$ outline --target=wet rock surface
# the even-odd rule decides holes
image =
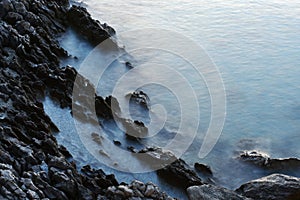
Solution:
[[[204,175],[204,176],[208,176],[209,177],[213,176],[213,173],[210,167],[207,165],[199,163],[195,163],[194,166],[194,167],[196,170],[197,171]]]
[[[203,183],[201,179],[191,167],[187,164],[182,159],[178,158],[170,152],[164,151],[159,148],[151,147],[139,151],[137,157],[142,161],[154,169],[157,169],[157,174],[163,179],[167,182],[178,187],[185,189],[191,186],[196,185],[202,185]]]
[[[79,87],[78,84],[82,84],[92,97],[79,94],[81,102],[85,102],[91,98],[95,98],[95,89],[88,81],[78,74],[75,69],[69,66],[62,68],[58,67],[60,59],[69,56],[67,52],[61,47],[55,38],[66,30],[70,22],[79,32],[83,33],[92,42],[98,42],[114,34],[114,30],[108,26],[93,20],[84,8],[76,7],[69,8],[68,0],[61,1],[55,0],[42,1],[30,0],[0,0],[0,7],[0,186],[0,199],[111,199],[115,199],[114,195],[118,194],[118,199],[126,199],[130,197],[137,199],[152,198],[169,199],[167,195],[159,191],[157,187],[152,184],[140,184],[145,190],[135,189],[133,185],[125,186],[119,184],[113,175],[107,175],[101,170],[91,169],[88,165],[79,170],[74,163],[68,160],[71,156],[67,149],[57,143],[53,133],[59,131],[57,127],[45,113],[41,101],[47,94],[62,107],[72,107],[72,92],[74,88]],[[96,106],[98,116],[112,118],[110,106],[115,101],[112,97],[104,98],[96,96],[99,101]],[[84,115],[82,119],[89,122],[92,118],[83,111]],[[76,27],[75,22],[85,22],[85,27]],[[113,187],[117,188],[115,193],[110,191]],[[74,84],[75,77],[80,80]],[[138,190],[142,194],[136,194]]]
[[[240,195],[235,192],[231,191],[227,189],[212,185],[204,185],[200,186],[193,186],[188,188],[187,190],[188,196],[190,200],[230,200],[250,200],[250,199]]]
[[[137,104],[148,110],[151,108],[150,99],[146,93],[140,90],[141,91],[135,91],[126,95],[126,97],[133,101]]]
[[[180,159],[177,159],[176,161],[157,171],[158,175],[165,179],[169,182],[176,185],[186,189],[187,188],[191,186],[198,185],[202,185],[203,183],[200,177],[196,174],[194,170],[193,170],[186,164],[184,160]]]
[[[102,199],[108,198],[109,199],[128,199],[132,200],[149,199],[162,199],[171,200],[175,199],[160,191],[160,190],[157,186],[150,182],[146,184],[136,180],[131,183],[132,184],[126,185],[122,184],[118,186],[112,186],[107,189],[106,197]]]
[[[295,170],[300,171],[300,160],[297,158],[271,158],[268,154],[254,150],[252,151],[245,151],[240,154],[239,159],[247,163],[253,164],[253,165],[267,169],[272,170]]]
[[[67,16],[68,20],[72,26],[76,29],[83,35],[91,42],[96,45],[107,39],[113,35],[115,34],[115,30],[111,27],[106,24],[106,23],[102,24],[98,21],[97,20],[93,20],[90,15],[85,8],[73,5],[69,11],[67,12]]]
[[[300,195],[300,179],[295,177],[285,175],[281,174],[272,174],[272,175],[248,182],[248,183],[244,184],[239,188],[236,191],[240,194],[244,195],[244,196],[258,200],[268,199],[273,200],[282,200],[286,199],[293,200],[299,199]]]

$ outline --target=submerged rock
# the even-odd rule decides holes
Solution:
[[[300,178],[293,177],[281,174],[274,174],[255,180],[253,180],[240,186],[236,191],[237,192],[242,195],[257,200],[266,200],[264,199],[273,200],[295,200],[299,199],[300,195]]]
[[[147,109],[148,111],[151,108],[150,105],[151,107],[150,103],[150,99],[146,93],[142,91],[135,91],[126,95],[127,98],[131,98],[129,99],[132,100],[136,103],[142,106],[142,107]]]

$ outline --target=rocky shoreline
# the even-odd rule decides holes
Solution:
[[[63,108],[72,106],[72,94],[75,77],[86,84],[85,91],[91,91],[95,94],[95,88],[71,66],[60,68],[59,64],[61,59],[70,56],[59,44],[56,38],[70,26],[80,34],[87,38],[90,43],[95,45],[115,34],[115,30],[109,26],[92,19],[85,8],[74,6],[70,7],[68,0],[0,0],[0,118],[0,199],[133,199],[173,199],[155,185],[151,183],[143,183],[136,180],[129,184],[119,183],[113,175],[107,175],[100,169],[92,169],[89,165],[77,170],[76,164],[68,159],[73,157],[64,146],[58,144],[53,133],[60,131],[43,110],[42,98],[49,96]],[[181,159],[176,159],[171,165],[166,166],[157,172],[162,178],[170,180],[177,185],[186,189],[190,199],[297,199],[300,195],[300,179],[280,174],[276,174],[244,184],[237,191],[232,191],[206,183],[200,178],[195,170],[191,168]],[[111,103],[118,101],[111,97],[104,98],[96,95],[95,105],[98,118],[112,118]],[[146,130],[143,123],[121,119],[119,120],[131,129]],[[72,109],[77,113],[81,113],[80,119],[84,121],[90,121],[89,115],[84,115],[86,109],[79,106]],[[165,154],[157,149],[144,149],[145,153],[149,152],[149,156]],[[212,176],[212,172],[199,163],[197,169]],[[94,98],[83,93],[81,99]],[[281,160],[279,166],[285,165]]]

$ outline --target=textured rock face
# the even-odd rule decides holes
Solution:
[[[211,185],[204,185],[200,186],[193,186],[188,188],[187,190],[188,196],[190,200],[235,200],[249,200],[251,199],[242,196],[232,191],[228,190],[227,189]]]
[[[136,191],[132,188],[121,187],[113,175],[107,175],[101,170],[95,170],[86,165],[79,173],[75,164],[66,160],[72,155],[62,146],[58,145],[56,140],[52,133],[59,131],[44,111],[43,106],[39,99],[47,95],[58,102],[61,107],[72,107],[72,93],[75,77],[79,76],[79,84],[84,83],[86,91],[95,90],[88,81],[81,76],[71,67],[59,68],[59,62],[62,57],[68,56],[67,52],[61,48],[55,38],[57,34],[63,33],[68,25],[67,16],[72,11],[68,11],[69,2],[65,0],[0,0],[0,199],[100,199],[107,196],[113,196],[108,188],[118,186],[124,196],[118,196],[119,199],[126,199]],[[94,40],[94,35],[100,34],[101,38],[110,36],[111,29],[93,21],[84,9],[77,7],[78,12],[84,12],[84,19],[91,23],[87,24],[92,31],[92,35],[88,34],[88,39]],[[111,98],[101,99],[104,101],[97,104],[97,112],[98,116],[111,117],[111,112],[109,104],[115,100]],[[75,14],[71,20],[78,21],[83,20]],[[88,98],[94,98],[94,95],[87,97],[83,96],[80,100],[84,101]],[[150,196],[155,192],[150,189],[146,193]],[[167,195],[159,197],[166,199]]]
[[[170,197],[166,194],[160,191],[160,189],[152,183],[149,183],[145,184],[139,181],[133,181],[131,184],[127,185],[122,185],[109,187],[107,193],[107,197],[111,199],[117,199],[121,197],[121,198],[126,199],[133,199],[131,200],[138,199],[161,199],[172,200],[174,199]]]
[[[44,198],[53,199],[94,199],[101,193],[105,193],[106,188],[117,183],[114,177],[102,175],[102,180],[107,180],[107,184],[93,183],[94,179],[79,173],[74,165],[65,159],[71,155],[64,147],[58,145],[51,131],[58,131],[57,127],[53,124],[48,116],[44,112],[42,103],[38,101],[38,96],[44,96],[46,91],[64,107],[71,105],[71,93],[76,71],[70,67],[59,69],[59,58],[67,56],[67,52],[61,48],[54,37],[65,30],[65,19],[67,8],[59,5],[68,5],[67,1],[39,1],[23,0],[13,1],[5,0],[0,2],[1,17],[0,26],[0,113],[0,178],[1,186],[0,191],[1,199],[40,199]],[[98,187],[97,191],[91,190]]]
[[[245,162],[264,168],[271,170],[295,170],[300,171],[300,160],[296,158],[272,158],[268,155],[265,153],[254,150],[252,151],[245,151],[241,153],[239,159]]]
[[[105,40],[111,36],[115,34],[115,30],[111,27],[106,24],[102,24],[98,21],[97,20],[93,20],[90,15],[85,8],[80,7],[76,6],[72,6],[70,10],[67,12],[67,16],[68,20],[73,27],[79,31],[82,35],[86,36],[89,40],[91,42],[96,45],[100,43]]]
[[[185,189],[191,186],[196,185],[202,185],[203,183],[201,179],[199,177],[182,159],[177,160],[171,164],[157,171],[158,175],[170,182],[171,182],[176,185]]]
[[[299,199],[300,195],[300,178],[293,177],[285,175],[279,174],[275,174],[255,180],[249,182],[243,185],[239,188],[236,191],[240,194],[244,195],[244,196],[258,200],[266,200],[264,199],[273,200],[282,200],[286,199],[293,200]]]

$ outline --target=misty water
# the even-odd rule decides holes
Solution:
[[[150,28],[173,31],[190,39],[197,45],[203,48],[217,67],[224,83],[226,98],[226,117],[222,134],[212,151],[204,158],[199,158],[198,154],[211,119],[211,100],[207,86],[201,77],[194,77],[189,64],[176,55],[156,50],[142,49],[132,52],[129,56],[121,57],[110,65],[97,86],[98,95],[107,96],[111,94],[117,81],[130,70],[123,64],[128,61],[136,68],[142,65],[150,67],[160,64],[171,67],[187,77],[196,95],[199,104],[200,122],[196,138],[182,157],[191,167],[196,162],[204,163],[212,167],[216,184],[232,189],[247,181],[266,175],[270,172],[246,165],[235,159],[239,151],[256,149],[264,152],[275,158],[299,157],[300,153],[300,53],[300,4],[295,1],[285,0],[281,1],[277,0],[273,1],[263,0],[244,1],[238,0],[224,2],[219,0],[207,1],[180,0],[170,1],[156,1],[84,0],[81,4],[89,10],[94,18],[111,25],[117,32],[116,36],[125,49],[135,43],[143,45],[143,41],[138,39],[134,33],[135,29],[144,30]],[[74,156],[78,163],[86,164],[90,163],[94,167],[103,167],[107,173],[115,173],[119,180],[129,182],[135,178],[145,181],[152,181],[169,191],[173,189],[153,174],[129,174],[115,171],[97,161],[82,145],[74,127],[73,122],[68,110],[62,110],[55,106],[50,100],[46,98],[45,105],[46,111],[61,130],[57,137],[59,142],[65,145]],[[157,84],[143,86],[139,88],[148,94],[152,105],[161,104],[167,113],[167,119],[164,128],[170,132],[176,132],[179,126],[181,111],[180,103],[171,89]],[[70,59],[62,61],[62,66],[69,64],[79,69],[92,48],[86,41],[69,29],[60,39],[61,45],[69,51],[78,60]],[[142,80],[151,77],[151,73],[138,72],[135,77],[131,77],[131,81]],[[176,77],[171,78],[161,70],[161,77],[165,77],[174,88],[179,87]],[[165,146],[161,136],[149,141],[149,144]],[[106,135],[108,131],[115,132],[119,131],[112,126],[107,125],[106,129],[101,131]],[[284,172],[285,173],[300,177],[300,171]],[[129,37],[122,40],[118,37],[127,33],[131,33]],[[133,118],[144,120],[141,116],[133,112]],[[176,191],[173,196],[181,197],[181,191]],[[187,106],[185,109],[192,112],[196,108]],[[151,38],[152,33],[148,32],[145,37]],[[123,138],[118,138],[121,142],[125,142]]]

